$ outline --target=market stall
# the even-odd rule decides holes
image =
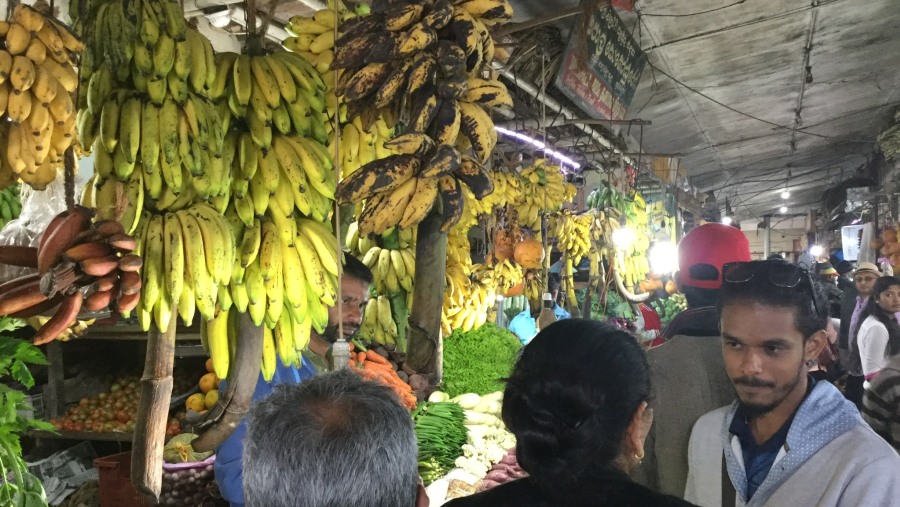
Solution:
[[[683,160],[709,148],[684,153],[649,153],[643,139],[666,146],[679,137],[662,97],[648,63],[632,2],[591,2],[525,21],[517,12],[541,11],[525,1],[345,2],[229,1],[213,6],[175,0],[72,0],[63,5],[11,5],[0,32],[0,347],[14,359],[0,364],[6,408],[21,415],[1,422],[3,467],[16,472],[0,492],[0,502],[26,499],[57,506],[63,498],[106,505],[227,505],[214,479],[215,450],[236,430],[248,411],[258,382],[271,383],[281,368],[302,368],[312,339],[337,326],[326,369],[346,369],[390,387],[410,413],[419,445],[419,471],[436,504],[525,476],[515,458],[515,439],[500,419],[503,383],[521,348],[552,321],[569,316],[600,320],[628,330],[647,348],[659,345],[658,334],[687,304],[676,283],[678,240],[692,227],[711,220],[738,224],[737,198],[729,179],[699,193]],[[834,203],[833,237],[839,223],[869,220],[858,258],[884,256],[884,266],[900,264],[893,186],[843,194],[847,210]],[[330,313],[342,312],[343,255],[356,256],[374,275],[357,333],[347,340]],[[660,112],[666,136],[652,131],[653,121],[626,115],[635,95]],[[900,151],[900,129],[886,128],[877,141],[888,161]],[[792,176],[790,159],[781,198],[806,175]],[[802,233],[815,242],[816,217],[810,212]],[[773,212],[760,210],[767,241]],[[560,22],[582,13],[583,23]]]

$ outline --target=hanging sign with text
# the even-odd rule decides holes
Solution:
[[[612,7],[608,5],[593,13],[588,23],[586,36],[587,40],[583,44],[579,29],[574,29],[555,83],[557,88],[595,119],[623,119],[631,102],[647,59],[621,19]],[[579,47],[585,50],[583,57],[579,59]]]

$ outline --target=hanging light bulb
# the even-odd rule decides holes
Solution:
[[[783,214],[787,212],[788,210],[789,209],[785,206],[781,206],[779,209],[779,212]]]
[[[728,216],[724,216],[721,221],[722,224],[726,225],[730,225],[734,222],[733,221],[732,217]]]
[[[790,197],[790,193],[788,189],[786,188],[782,191],[781,196],[781,198],[786,200],[787,199]]]

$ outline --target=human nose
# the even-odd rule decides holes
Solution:
[[[351,323],[355,325],[360,325],[362,318],[362,310],[350,304],[347,309],[345,314],[346,318],[345,322]]]
[[[762,369],[761,367],[762,361],[759,354],[751,350],[746,351],[741,359],[741,370],[743,375],[750,376],[761,373]]]

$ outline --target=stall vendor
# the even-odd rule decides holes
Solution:
[[[530,308],[526,307],[526,309],[514,317],[507,326],[509,330],[516,334],[523,344],[527,344],[537,333],[536,318],[540,310],[533,315]],[[554,302],[554,310],[557,320],[568,319],[572,315],[559,305],[558,302],[560,291],[560,274],[551,272],[548,277],[548,287]]]
[[[269,396],[277,384],[296,384],[319,373],[331,371],[330,358],[331,345],[337,340],[338,326],[338,319],[342,319],[344,336],[349,340],[357,331],[361,323],[363,310],[368,300],[369,287],[374,278],[368,267],[354,257],[345,254],[341,281],[342,313],[338,314],[337,306],[328,309],[329,321],[324,333],[320,335],[313,330],[308,349],[303,351],[301,369],[290,366],[283,366],[280,361],[276,361],[276,370],[272,382],[266,382],[260,374],[253,397],[254,402]],[[215,475],[222,497],[233,507],[240,507],[244,505],[243,488],[243,469],[242,462],[243,444],[247,429],[246,421],[242,421],[228,439],[220,445],[216,451],[216,460],[214,465]],[[223,382],[221,389],[226,389]]]

